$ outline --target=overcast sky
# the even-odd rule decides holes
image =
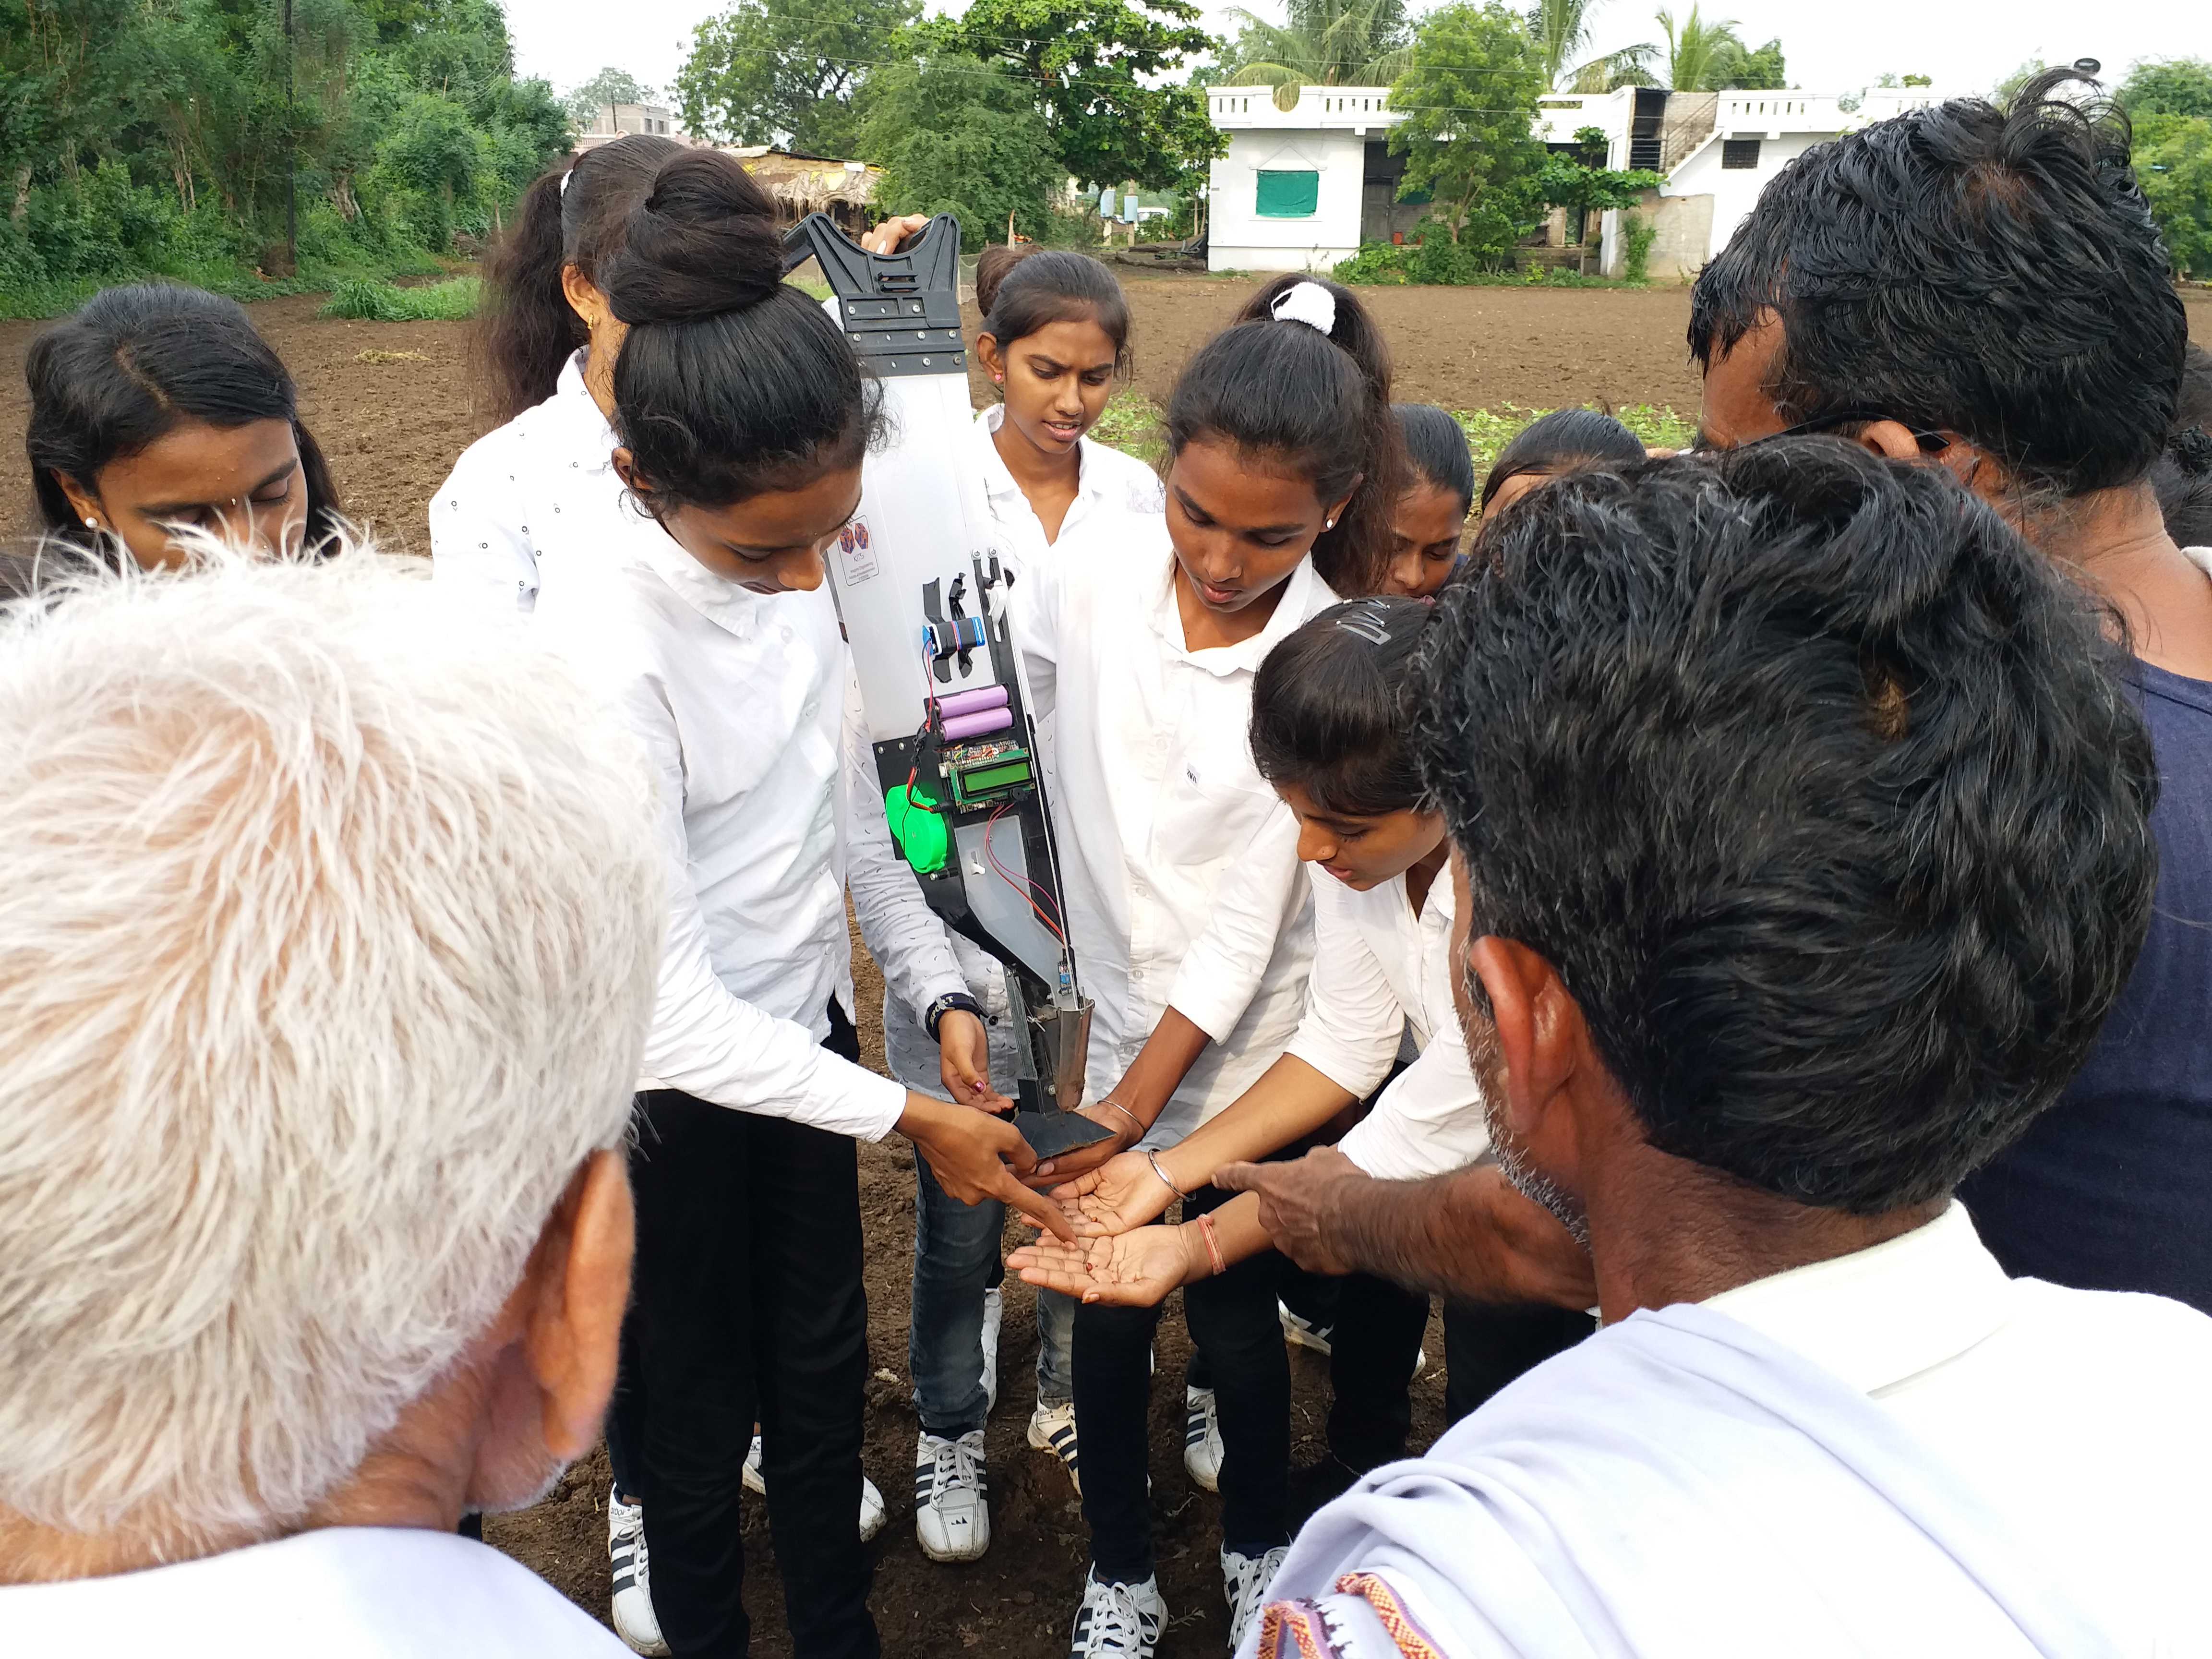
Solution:
[[[1883,72],[1928,74],[1944,90],[1983,91],[2030,58],[2061,64],[2085,56],[2098,58],[2115,79],[2142,56],[2212,56],[2212,8],[2197,0],[1858,0],[1855,4],[1808,3],[1807,0],[1710,0],[1707,14],[1737,19],[1743,39],[1753,46],[1779,37],[1792,82],[1812,91],[1851,90],[1869,83]],[[521,73],[545,77],[563,92],[611,64],[664,89],[687,54],[691,27],[723,7],[697,0],[505,0]],[[1650,0],[1605,0],[1595,18],[1595,50],[1660,39]],[[1234,32],[1225,7],[1208,6],[1207,22],[1218,33]],[[1254,0],[1253,10],[1280,18],[1282,0]],[[966,0],[932,0],[931,11],[959,10]],[[1678,14],[1688,11],[1687,0],[1674,0]]]

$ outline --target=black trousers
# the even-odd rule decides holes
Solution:
[[[1445,1404],[1448,1419],[1455,1424],[1524,1373],[1593,1334],[1596,1323],[1587,1312],[1542,1304],[1489,1304],[1447,1301],[1443,1315],[1448,1370]]]
[[[1226,1273],[1190,1285],[1183,1291],[1186,1321],[1216,1395],[1224,1452],[1220,1478],[1223,1542],[1229,1548],[1255,1554],[1288,1540],[1291,1374],[1275,1302],[1281,1257],[1270,1250],[1231,1266]],[[1083,1510],[1091,1531],[1092,1562],[1101,1579],[1134,1583],[1152,1576],[1155,1567],[1148,1478],[1151,1346],[1159,1310],[1079,1304],[1073,1334],[1073,1401],[1083,1447]],[[1234,1194],[1208,1188],[1183,1203],[1185,1221],[1217,1207]]]
[[[1427,1295],[1370,1275],[1357,1273],[1328,1281],[1335,1287],[1336,1304],[1330,1366],[1333,1398],[1325,1433],[1331,1453],[1354,1471],[1361,1474],[1405,1456],[1413,1424],[1410,1387],[1430,1310]]]
[[[867,1605],[873,1566],[858,1536],[867,1335],[854,1143],[849,1139],[782,1120],[743,1114],[671,1090],[638,1096],[630,1167],[638,1221],[633,1298],[623,1334],[622,1374],[607,1431],[620,1487],[644,1504],[654,1612],[675,1655],[744,1656],[750,1628],[742,1601],[741,1474],[756,1420],[762,1425],[768,1515],[798,1659],[874,1659],[880,1644]],[[829,1048],[857,1059],[854,1030],[833,1001]]]

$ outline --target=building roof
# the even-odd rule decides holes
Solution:
[[[761,182],[778,204],[799,214],[827,210],[834,204],[859,207],[872,204],[880,178],[880,169],[863,162],[806,155],[764,146],[749,146],[732,149],[748,172]]]

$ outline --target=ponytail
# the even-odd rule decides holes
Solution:
[[[631,208],[649,190],[656,170],[670,158],[687,152],[672,138],[629,134],[553,166],[526,191],[513,223],[486,263],[484,306],[477,349],[490,387],[493,420],[501,423],[554,394],[562,369],[587,336],[562,290],[562,270],[570,265],[602,289],[601,269],[616,251]]]
[[[684,150],[661,167],[624,223],[622,246],[599,281],[616,315],[630,328],[615,368],[616,427],[634,462],[639,500],[659,516],[683,505],[720,507],[775,489],[796,487],[833,468],[857,464],[880,423],[880,401],[840,331],[815,301],[781,283],[783,246],[772,200],[733,158],[714,150]]]
[[[1323,503],[1349,495],[1346,507],[1334,526],[1315,539],[1311,554],[1316,573],[1340,595],[1350,597],[1382,592],[1393,546],[1392,517],[1407,470],[1399,425],[1390,416],[1389,351],[1371,316],[1350,290],[1327,280],[1287,274],[1261,287],[1228,328],[1213,337],[1186,363],[1170,400],[1166,427],[1170,459],[1193,441],[1215,437],[1305,479]]]

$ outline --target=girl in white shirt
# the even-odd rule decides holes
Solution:
[[[793,1647],[801,1653],[873,1650],[866,1563],[856,1524],[866,1340],[854,1138],[906,1133],[953,1198],[1039,1204],[1000,1160],[1031,1162],[987,1085],[981,1023],[948,1003],[963,988],[941,929],[889,846],[857,717],[851,662],[823,584],[821,550],[851,516],[878,405],[840,331],[817,304],[781,282],[782,249],[771,202],[732,157],[688,150],[662,165],[599,278],[611,315],[627,328],[613,371],[613,473],[629,494],[609,541],[542,593],[533,625],[595,679],[642,742],[660,797],[672,911],[631,1168],[640,1221],[635,1295],[610,1438],[643,1510],[656,1622],[679,1651],[740,1650],[739,1490],[757,1413]],[[910,1092],[858,1066],[842,894],[848,878],[877,958],[943,1036],[955,1105]]]
[[[1431,600],[1460,565],[1461,548],[1476,492],[1472,458],[1465,430],[1449,411],[1431,404],[1397,404],[1392,411],[1405,442],[1407,464],[1405,486],[1393,511],[1393,546],[1384,591],[1404,597]]]
[[[1082,253],[993,246],[978,261],[976,301],[983,315],[976,356],[1004,398],[978,414],[972,432],[995,553],[1018,581],[1075,545],[1079,556],[1117,561],[1161,520],[1159,477],[1141,462],[1088,438],[1128,363],[1129,312],[1119,284],[1103,264]],[[962,1206],[949,1200],[919,1161],[909,1363],[924,1438],[974,1439],[975,1455],[945,1479],[922,1482],[918,1455],[916,1528],[924,1553],[940,1560],[975,1559],[989,1542],[981,1433],[996,1395],[1003,1212],[998,1205]],[[1036,1396],[1027,1432],[1030,1444],[1058,1455],[1080,1486],[1071,1376],[1073,1304],[1046,1291],[1037,1296]],[[993,1073],[1013,1076],[1017,1037],[1000,963],[957,933],[952,943],[970,993],[991,1020]],[[925,1092],[937,1088],[937,1053],[912,1006],[889,990],[883,1003],[886,1057],[895,1076]],[[1039,760],[1051,780],[1048,733]]]
[[[1358,301],[1334,286],[1297,277],[1274,283],[1185,367],[1167,410],[1166,514],[1158,529],[1111,556],[1059,557],[1015,592],[1037,708],[1054,724],[1058,786],[1053,799],[1071,940],[1094,1012],[1089,1062],[1093,1116],[1115,1139],[1058,1161],[1063,1172],[1092,1166],[1135,1141],[1168,1147],[1246,1089],[1278,1056],[1297,1028],[1312,949],[1295,820],[1255,769],[1244,739],[1253,673],[1273,645],[1335,599],[1328,578],[1365,585],[1379,572],[1397,471],[1378,339]],[[1154,1577],[1146,1465],[1149,1358],[1155,1310],[1091,1305],[1078,1310],[1073,1378],[1093,1558],[1072,1643],[1077,1655],[1149,1655],[1166,1617]],[[1287,1534],[1288,1374],[1269,1277],[1240,1270],[1194,1288],[1186,1313],[1220,1397],[1224,1578],[1234,1624],[1253,1609]]]

